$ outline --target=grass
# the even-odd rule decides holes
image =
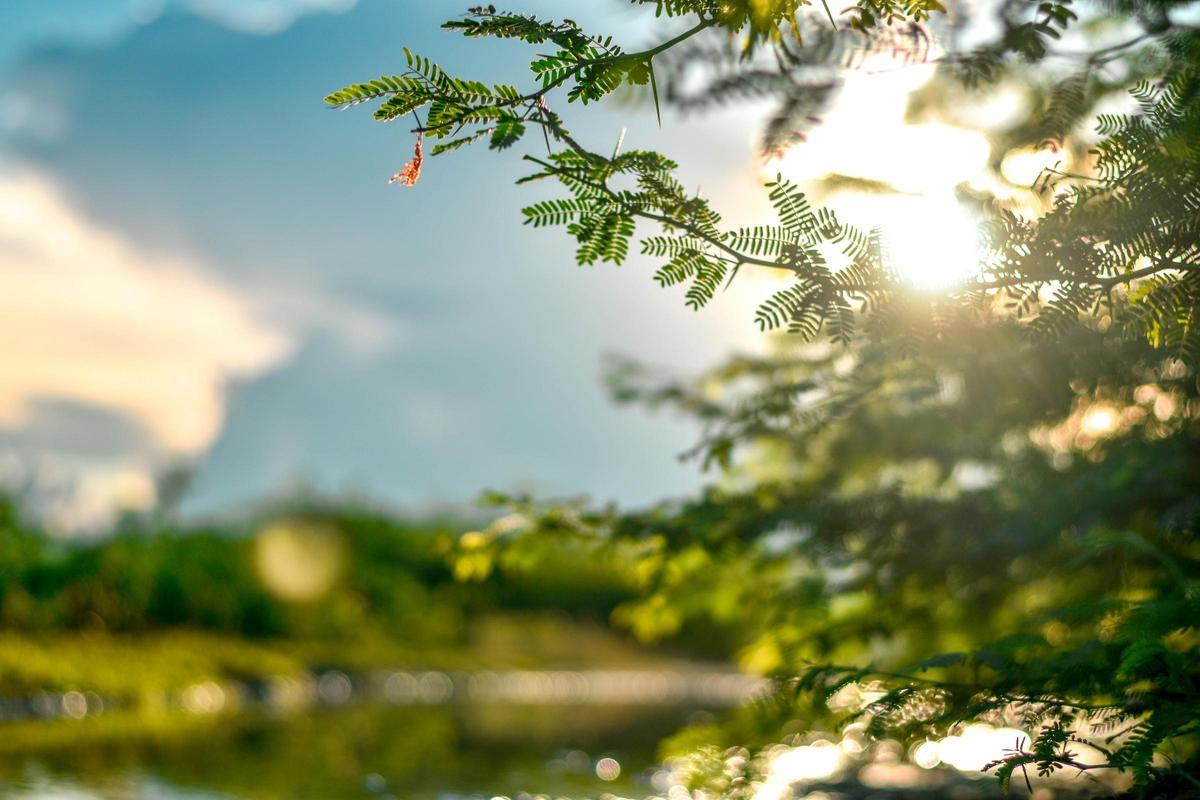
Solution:
[[[368,631],[336,640],[250,640],[193,630],[180,629],[139,635],[111,635],[103,633],[0,634],[0,696],[19,697],[42,691],[91,691],[129,706],[152,704],[151,698],[206,681],[250,681],[279,676],[297,676],[317,668],[363,671],[386,666],[449,670],[509,668],[640,667],[666,664],[667,658],[638,647],[607,629],[548,614],[494,615],[475,621],[466,642],[421,647]]]

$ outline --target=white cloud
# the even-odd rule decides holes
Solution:
[[[322,12],[343,13],[353,8],[358,0],[190,0],[186,5],[193,13],[216,21],[232,29],[252,34],[271,35],[285,30],[298,18],[307,14]]]
[[[6,465],[0,475],[5,484],[28,486],[30,510],[56,529],[79,530],[100,528],[115,510],[153,503],[153,475],[166,464],[195,456],[213,442],[222,424],[226,386],[231,379],[251,377],[281,362],[293,347],[291,336],[259,320],[247,301],[184,259],[154,256],[78,215],[50,180],[37,174],[0,172],[0,339],[4,344],[0,365],[0,445]],[[48,410],[58,404],[64,417],[47,429]],[[80,418],[87,408],[101,409],[111,417]]]
[[[30,173],[0,177],[0,340],[7,343],[0,365],[0,425],[17,427],[26,419],[31,403],[43,398],[62,398],[119,411],[141,422],[170,453],[190,454],[210,444],[220,427],[224,386],[230,378],[255,374],[280,361],[290,348],[287,337],[257,321],[246,302],[182,259],[156,258],[76,215],[50,181]]]
[[[255,287],[254,294],[263,298],[260,304],[262,316],[274,326],[298,337],[315,332],[332,334],[352,357],[367,358],[376,356],[400,342],[403,328],[399,320],[326,294],[320,294],[304,287],[276,283],[271,285]]]
[[[0,27],[0,67],[17,58],[29,47],[51,42],[90,45],[111,44],[138,27],[153,22],[165,13],[180,11],[200,16],[234,30],[257,35],[272,35],[285,30],[300,17],[315,13],[344,13],[354,8],[358,0],[76,0],[68,4],[57,0],[0,0],[0,8],[5,9],[4,25]]]
[[[199,456],[214,442],[222,427],[229,382],[249,379],[283,363],[304,337],[321,332],[334,335],[351,358],[372,358],[397,343],[401,329],[397,320],[311,289],[280,284],[235,290],[213,278],[213,271],[194,259],[152,253],[88,219],[73,208],[53,181],[38,172],[5,170],[0,163],[0,375],[0,485],[31,485],[33,510],[58,529],[100,529],[115,509],[153,502],[153,476],[165,466]]]

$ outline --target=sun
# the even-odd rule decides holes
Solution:
[[[865,231],[878,230],[883,263],[901,283],[919,291],[938,292],[950,291],[976,280],[983,273],[985,252],[981,242],[979,220],[957,198],[952,189],[941,189],[922,193],[869,194],[854,192],[842,192],[825,200],[823,204],[835,212],[839,218]],[[846,259],[830,258],[831,267],[837,270]]]
[[[921,65],[908,69],[885,70],[848,77],[839,98],[805,142],[764,164],[764,175],[771,177],[777,172],[812,191],[817,204],[829,207],[844,221],[867,231],[879,227],[888,265],[906,283],[921,290],[944,291],[969,282],[980,274],[983,254],[979,240],[979,223],[955,196],[955,188],[990,175],[991,144],[984,132],[935,121],[910,122],[907,117],[909,95],[934,77],[933,65]],[[851,179],[837,189],[822,189],[822,185],[831,175]],[[910,158],[911,153],[927,153],[934,157]]]
[[[949,289],[966,282],[978,274],[981,258],[978,224],[952,194],[930,196],[904,197],[892,212],[878,218],[886,263],[903,279],[920,289],[937,290]]]

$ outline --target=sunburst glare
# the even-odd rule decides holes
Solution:
[[[941,195],[930,197],[906,197],[893,213],[881,218],[882,239],[888,262],[901,278],[922,289],[943,289],[964,283],[978,272],[981,256],[977,223],[960,203],[952,196]]]
[[[881,55],[877,73],[866,72],[848,77],[839,100],[803,143],[765,163],[763,172],[768,178],[777,172],[806,186],[818,204],[834,209],[842,219],[866,229],[879,225],[888,261],[902,281],[924,290],[946,289],[967,282],[980,271],[979,224],[955,196],[955,188],[989,175],[990,144],[984,133],[937,121],[912,122],[908,117],[908,97],[934,77],[933,67],[922,65],[889,71],[895,65]],[[924,150],[938,153],[934,160],[897,157],[898,153]]]

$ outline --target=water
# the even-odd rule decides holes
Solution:
[[[527,795],[597,797],[605,793],[637,797],[651,794],[657,743],[695,716],[695,706],[458,704],[431,706],[364,705],[281,714],[258,711],[231,716],[164,715],[162,719],[129,724],[117,719],[65,720],[0,727],[0,796],[8,798],[102,798],[116,800],[181,800],[185,798],[359,798],[377,800],[447,800]]]

